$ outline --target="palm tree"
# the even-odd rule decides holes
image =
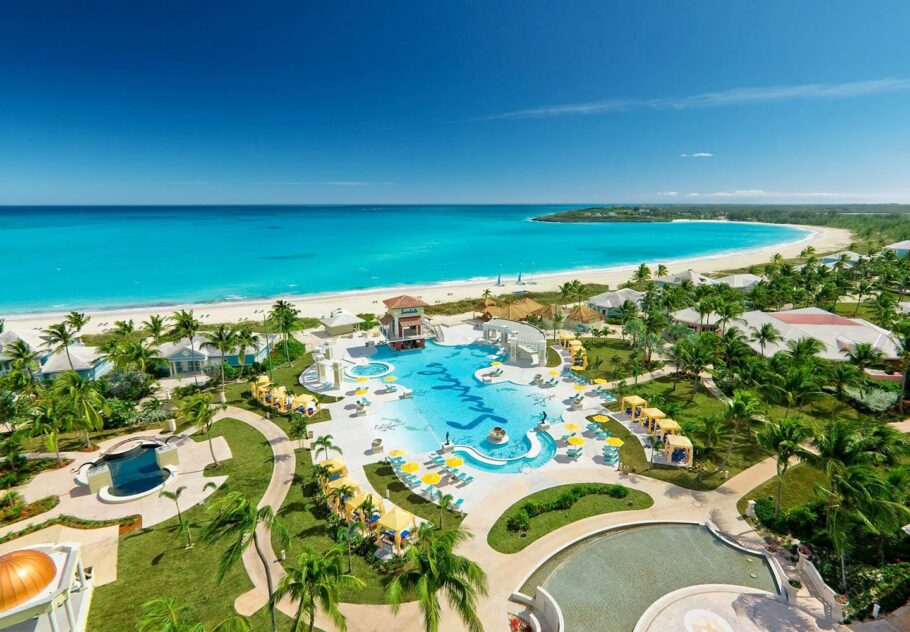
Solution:
[[[83,430],[86,447],[92,447],[89,433],[90,429],[96,431],[103,429],[103,420],[101,414],[106,407],[105,399],[96,383],[73,372],[66,372],[54,381],[54,391],[70,403]]]
[[[85,315],[87,314],[74,311],[70,311],[67,315],[64,322],[76,337],[91,319],[91,317]]]
[[[125,338],[131,336],[135,331],[135,322],[130,318],[129,320],[123,320],[115,321],[114,324],[113,333],[118,336]]]
[[[669,268],[664,264],[659,264],[656,269],[656,273],[655,274],[658,278],[666,276],[669,274]]]
[[[289,302],[283,300],[279,300],[275,302],[269,315],[269,319],[275,324],[277,330],[283,334],[287,365],[291,364],[289,352],[289,341],[292,331],[298,327],[300,321],[299,316],[299,311]]]
[[[362,313],[357,315],[363,322],[359,325],[359,329],[364,331],[368,331],[380,325],[380,321],[376,315],[372,313]]]
[[[837,362],[832,365],[828,373],[829,378],[834,388],[837,399],[843,402],[846,390],[849,387],[855,386],[861,382],[861,372],[854,365],[847,362]]]
[[[155,345],[159,345],[165,335],[166,323],[168,319],[157,314],[151,314],[149,318],[141,323],[142,327],[147,331],[152,340]]]
[[[910,373],[910,321],[905,320],[896,327],[893,338],[897,344],[898,355],[902,368],[901,393],[899,400],[899,410],[902,416],[904,413],[904,401],[907,391],[908,373]]]
[[[255,333],[248,327],[240,327],[236,332],[236,342],[238,355],[238,359],[240,364],[240,376],[242,376],[245,368],[246,358],[246,350],[249,348],[257,349],[260,339],[259,335]]]
[[[855,289],[855,295],[857,301],[855,305],[853,316],[856,317],[863,302],[863,297],[868,295],[874,290],[874,284],[871,279],[863,278],[857,282]]]
[[[728,402],[724,413],[727,419],[733,422],[733,429],[727,451],[719,469],[724,470],[729,462],[734,450],[737,437],[741,433],[743,422],[748,426],[754,418],[759,415],[763,407],[761,401],[755,393],[750,391],[734,391],[732,399]]]
[[[180,529],[186,533],[187,540],[186,549],[189,549],[193,547],[192,537],[190,532],[189,525],[184,521],[179,503],[179,499],[186,488],[185,486],[181,486],[172,491],[162,490],[159,494],[159,496],[171,500],[175,503]]]
[[[564,321],[564,317],[561,312],[557,311],[553,317],[553,340],[555,341],[557,337],[557,331],[563,322]]]
[[[727,419],[721,415],[715,415],[707,417],[702,417],[699,421],[693,436],[695,445],[700,451],[705,460],[710,459],[719,446],[725,442],[729,437],[732,431]]]
[[[276,601],[270,562],[265,556],[257,531],[261,525],[270,531],[279,548],[285,548],[289,540],[289,534],[268,505],[258,509],[256,505],[239,492],[228,492],[225,496],[211,505],[210,511],[214,513],[213,519],[202,531],[201,539],[206,543],[213,544],[228,545],[219,562],[218,569],[218,580],[222,582],[227,573],[240,559],[249,546],[253,545],[265,571],[269,600],[272,632],[278,632],[275,610]]]
[[[810,441],[811,450],[802,450],[799,455],[801,459],[824,471],[829,481],[835,473],[842,472],[851,466],[871,463],[875,458],[874,447],[865,442],[857,427],[853,422],[846,420],[834,420],[828,424],[824,431],[813,435]]]
[[[634,283],[642,283],[646,282],[651,279],[651,270],[645,263],[641,263],[633,274],[632,279]]]
[[[213,461],[215,468],[220,467],[220,463],[215,455],[212,442],[211,429],[214,423],[215,410],[211,406],[211,399],[209,395],[202,393],[190,396],[178,401],[177,405],[178,409],[178,417],[206,433]]]
[[[853,349],[846,349],[842,351],[851,364],[855,365],[858,369],[863,370],[880,362],[883,356],[882,351],[869,343],[856,343]]]
[[[356,589],[364,587],[364,582],[350,574],[344,574],[342,567],[340,550],[336,547],[329,548],[320,555],[308,547],[304,547],[297,559],[297,564],[286,567],[286,574],[281,580],[270,602],[273,613],[275,603],[288,596],[297,603],[297,609],[291,628],[296,632],[305,613],[308,619],[308,631],[313,632],[315,623],[315,615],[317,608],[329,615],[335,626],[342,632],[346,630],[346,621],[338,606],[340,602],[339,591],[343,589]]]
[[[780,400],[784,402],[786,406],[785,416],[789,416],[792,408],[799,408],[807,401],[822,394],[821,386],[818,374],[805,366],[797,366],[787,369],[782,373],[771,373],[769,387],[778,394]]]
[[[297,438],[299,442],[298,449],[303,449],[302,440],[307,437],[308,430],[308,425],[306,417],[298,413],[291,413],[289,421],[289,433],[292,438]]]
[[[138,367],[141,372],[145,373],[150,365],[161,359],[157,348],[142,340],[128,342],[119,348],[119,353],[123,360]]]
[[[64,350],[71,370],[75,371],[69,348],[75,341],[75,336],[67,323],[61,322],[50,326],[42,331],[46,338],[48,346],[55,353]]]
[[[171,317],[174,322],[172,333],[177,339],[188,338],[193,355],[195,356],[195,338],[201,327],[201,322],[194,317],[192,310],[180,310]],[[198,386],[198,379],[195,369],[193,372],[194,384]]]
[[[192,623],[189,619],[189,607],[178,604],[173,598],[156,598],[142,604],[143,614],[137,624],[137,632],[250,632],[251,628],[245,618],[238,615],[231,616],[211,628],[206,627],[202,624]]]
[[[454,496],[450,494],[445,494],[439,493],[436,499],[436,503],[439,508],[439,528],[444,530],[444,513],[452,508],[455,500]]]
[[[326,434],[316,439],[313,443],[314,453],[318,461],[321,452],[327,459],[330,452],[335,452],[339,454],[343,454],[342,449],[333,443],[333,436],[330,434]]]
[[[56,460],[59,464],[61,460],[59,449],[59,435],[68,425],[71,414],[63,405],[60,399],[52,397],[42,397],[34,405],[32,411],[33,416],[30,428],[30,436],[43,436],[46,449],[55,453]]]
[[[386,597],[394,613],[398,613],[401,603],[415,596],[423,617],[425,632],[438,632],[441,614],[439,593],[442,592],[469,632],[483,632],[483,627],[476,612],[478,596],[487,595],[487,576],[475,562],[454,553],[455,546],[471,537],[469,532],[461,527],[444,530],[437,529],[430,523],[424,523],[418,528],[418,545],[409,547],[404,557],[405,569],[389,583],[386,589]]]
[[[776,496],[776,513],[780,512],[782,490],[784,477],[789,467],[791,459],[800,453],[800,447],[810,434],[810,430],[804,426],[796,419],[783,419],[779,422],[766,422],[764,427],[757,435],[758,444],[772,452],[776,459],[776,473],[778,481]]]
[[[738,317],[742,316],[743,310],[741,303],[730,301],[721,301],[716,307],[715,312],[718,317],[718,324],[721,331],[725,331],[729,322],[736,320],[742,320]]]
[[[30,382],[34,377],[33,371],[37,366],[37,360],[38,356],[24,340],[17,338],[3,348],[3,352],[10,360],[11,364],[26,372]]]
[[[357,538],[360,534],[360,530],[361,524],[357,521],[351,520],[340,526],[337,532],[337,540],[344,543],[347,551],[347,571],[350,575],[353,571],[353,546]]]
[[[215,347],[221,354],[221,360],[220,364],[221,374],[221,391],[220,396],[222,404],[226,402],[225,385],[225,365],[227,361],[227,356],[234,350],[237,345],[237,335],[236,330],[232,327],[222,324],[212,332],[206,332],[204,336],[208,344]]]
[[[765,350],[767,345],[774,344],[781,340],[781,336],[778,330],[770,323],[763,323],[759,328],[752,327],[752,334],[750,337],[751,340],[759,345],[762,355],[765,355]]]

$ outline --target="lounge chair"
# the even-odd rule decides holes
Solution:
[[[391,393],[396,393],[398,390],[397,386],[393,384],[388,384],[386,387],[386,392]]]
[[[567,452],[567,456],[572,460],[576,460],[580,457],[582,453],[582,449],[580,448],[570,448]]]
[[[457,498],[452,504],[452,509],[459,512],[464,513],[462,507],[464,500],[463,498]]]

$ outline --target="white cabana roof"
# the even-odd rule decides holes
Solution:
[[[45,374],[56,373],[74,370],[89,370],[104,358],[103,354],[93,347],[88,347],[80,345],[70,345],[68,349],[70,355],[67,355],[67,351],[62,349],[52,354],[40,368],[40,373]],[[70,358],[72,361],[72,368],[70,365]]]
[[[605,292],[594,296],[588,299],[588,304],[591,308],[604,310],[620,308],[627,300],[639,305],[644,294],[628,287],[613,291]]]
[[[702,317],[695,308],[689,307],[671,313],[671,317],[674,321],[689,325],[693,325],[711,326],[716,325],[721,318],[713,311],[707,314]]]
[[[320,319],[320,322],[325,326],[330,328],[348,325],[358,325],[363,323],[363,320],[354,314],[343,308],[337,308],[331,312],[329,316]]]
[[[685,271],[658,278],[655,281],[660,284],[679,285],[685,281],[690,281],[694,286],[705,285],[715,285],[718,281],[690,269]]]
[[[727,285],[733,289],[746,290],[750,289],[762,281],[762,277],[753,274],[746,273],[742,274],[734,274],[723,277],[717,280],[717,283]]]

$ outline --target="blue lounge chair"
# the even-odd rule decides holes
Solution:
[[[398,389],[396,385],[392,384],[388,384],[386,387],[386,391],[390,393],[396,393]]]
[[[453,509],[460,512],[462,511],[462,507],[464,500],[463,498],[457,498],[453,503],[452,505]]]

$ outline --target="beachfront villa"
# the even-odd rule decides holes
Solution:
[[[862,255],[852,251],[847,250],[833,253],[821,257],[821,262],[822,264],[832,268],[840,264],[847,268],[852,268],[862,260]]]
[[[723,284],[728,286],[735,290],[746,292],[752,289],[762,281],[762,277],[751,273],[744,273],[742,274],[733,274],[722,277],[716,280],[718,284]]]
[[[885,248],[893,251],[900,256],[907,256],[910,252],[910,240],[904,240],[885,246]]]
[[[222,353],[203,336],[195,336],[191,342],[188,337],[172,342],[163,343],[158,348],[158,354],[167,364],[169,377],[177,377],[196,374],[208,367],[220,367],[222,362],[232,367],[249,366],[256,362],[263,362],[278,338],[278,334],[271,334],[267,337],[259,334],[255,345],[241,349],[237,347],[230,353],[222,357]]]
[[[93,588],[93,582],[82,562],[79,545],[75,543],[52,545],[38,545],[18,549],[0,556],[0,629],[12,632],[81,632],[85,629]]]
[[[640,306],[644,293],[628,288],[622,288],[617,290],[605,292],[594,296],[588,299],[587,306],[599,312],[606,318],[617,317],[621,315],[621,309],[627,300],[638,306]]]
[[[97,349],[79,344],[73,344],[67,348],[52,353],[43,360],[38,371],[38,376],[45,380],[53,380],[61,374],[72,370],[82,377],[92,380],[98,379],[108,373],[113,367],[112,363],[108,360],[106,356]]]
[[[380,320],[382,332],[392,349],[399,350],[422,348],[425,344],[427,338],[432,337],[428,321],[423,312],[428,305],[420,299],[406,295],[401,295],[382,301],[388,310]]]
[[[701,314],[693,307],[688,307],[672,312],[669,317],[675,322],[685,325],[691,329],[698,333],[705,332],[712,332],[717,330],[720,318],[714,311],[706,314]]]
[[[659,287],[674,286],[678,286],[684,283],[690,283],[694,287],[705,285],[715,285],[717,281],[703,274],[696,272],[690,269],[684,271],[657,278],[655,281]]]
[[[326,335],[331,336],[338,336],[350,334],[362,324],[364,320],[344,308],[336,308],[329,315],[320,319],[320,323],[323,325]]]
[[[603,322],[603,317],[601,313],[585,305],[581,304],[573,307],[569,310],[565,317],[565,328],[574,329],[581,331],[585,331],[589,326]]]

